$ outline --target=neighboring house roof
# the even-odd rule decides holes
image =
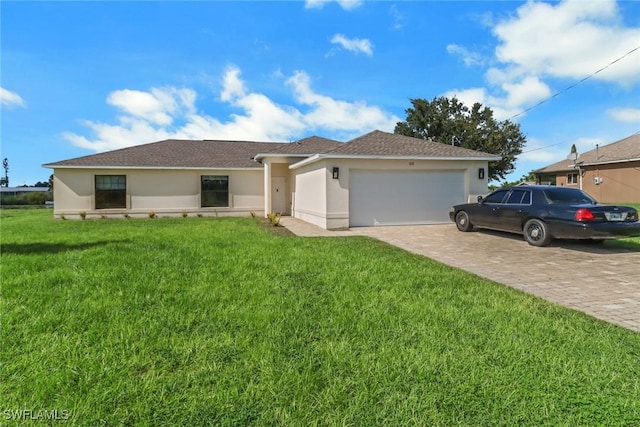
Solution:
[[[631,136],[607,145],[601,146],[597,148],[579,155],[575,163],[584,166],[604,164],[619,163],[634,161],[640,161],[640,132]],[[575,169],[573,160],[566,159],[533,171],[539,174],[558,172],[570,171]]]
[[[18,193],[39,192],[48,192],[50,191],[49,187],[0,187],[0,193]]]
[[[339,158],[417,158],[499,160],[499,156],[425,140],[378,131],[374,131],[346,143],[314,136],[291,143],[278,143],[239,141],[201,140],[177,140],[173,139],[130,147],[51,163],[42,166],[49,168],[208,168],[230,169],[261,168],[262,166],[257,160],[266,157],[297,157],[306,158],[303,162],[313,162],[320,157]]]

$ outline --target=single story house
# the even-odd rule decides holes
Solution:
[[[345,143],[315,136],[292,143],[279,143],[209,140],[167,140],[46,164],[54,173],[54,217],[79,218],[81,213],[87,216],[147,216],[150,212],[164,216],[177,216],[186,214],[217,215],[264,215],[274,212],[290,215],[326,229],[337,229],[358,226],[447,223],[449,207],[487,193],[488,162],[499,160],[499,156],[430,141],[378,131],[374,131]]]
[[[593,150],[580,154],[575,159],[570,158],[533,171],[536,176],[538,184],[565,186],[572,186],[582,189],[603,203],[640,203],[640,132],[631,136],[604,146],[598,146]]]

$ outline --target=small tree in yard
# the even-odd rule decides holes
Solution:
[[[501,156],[501,160],[489,163],[488,180],[494,180],[505,179],[506,175],[515,170],[515,162],[526,142],[526,137],[521,133],[519,124],[507,120],[498,122],[493,116],[493,111],[477,102],[470,108],[455,98],[440,97],[429,101],[422,99],[411,99],[412,107],[406,110],[407,116],[406,121],[397,123],[394,132],[402,135],[426,139],[480,151]]]
[[[2,183],[5,187],[9,187],[9,179],[8,175],[9,167],[8,159],[6,158],[4,158],[3,162],[3,166],[5,174],[5,175],[2,179]]]

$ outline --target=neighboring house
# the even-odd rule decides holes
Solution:
[[[31,193],[47,193],[50,191],[48,187],[0,187],[0,195],[4,197],[10,197],[20,196]]]
[[[358,226],[437,223],[448,222],[449,207],[487,193],[488,161],[500,160],[498,156],[430,141],[378,131],[374,131],[345,143],[318,137],[310,137],[294,143],[266,143],[262,142],[167,140],[43,165],[54,170],[54,217],[78,217],[82,211],[89,216],[147,216],[149,212],[167,216],[186,214],[219,215],[244,215],[277,212],[295,217],[327,229],[336,229]]]
[[[540,169],[533,171],[539,184],[566,186],[574,186],[582,189],[603,203],[640,203],[640,134],[635,134],[629,137],[581,154],[575,160],[571,159],[561,161]]]

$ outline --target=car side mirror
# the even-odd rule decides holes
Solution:
[[[477,202],[480,203],[482,203],[483,199],[483,196],[479,195],[477,198]]]

